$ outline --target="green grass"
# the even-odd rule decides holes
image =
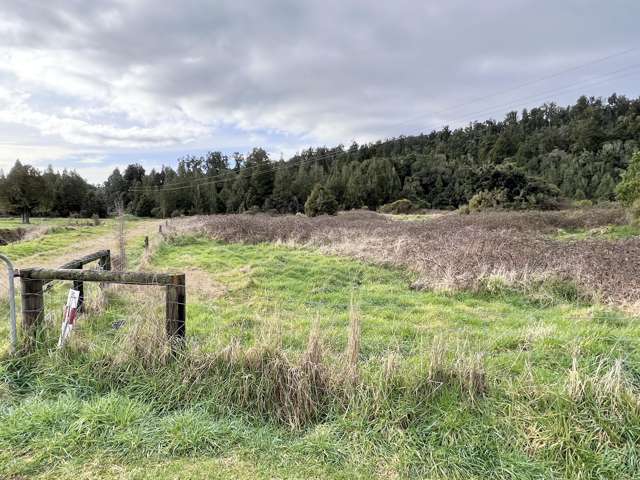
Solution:
[[[36,226],[45,225],[49,226],[61,225],[69,222],[69,219],[61,218],[33,217],[30,220],[30,224],[23,224],[20,217],[0,217],[0,229],[24,228],[28,228]]]
[[[411,274],[306,250],[269,245],[229,245],[193,237],[162,245],[151,259],[154,270],[196,271],[187,284],[189,353],[186,357],[167,362],[124,356],[134,324],[115,331],[110,324],[124,318],[161,320],[162,308],[149,309],[142,293],[132,297],[126,288],[108,292],[109,307],[83,319],[74,344],[65,352],[52,351],[58,319],[35,354],[0,361],[0,477],[16,475],[40,478],[99,478],[538,478],[636,478],[639,459],[640,413],[637,402],[640,373],[640,329],[637,319],[609,308],[585,304],[566,286],[551,285],[543,300],[493,285],[484,293],[443,294],[410,290]],[[313,322],[319,325],[325,349],[325,366],[338,376],[346,368],[342,353],[347,345],[351,303],[360,311],[362,326],[359,365],[361,384],[357,387],[331,386],[331,392],[349,392],[345,398],[321,398],[319,414],[294,429],[282,421],[275,410],[270,379],[261,369],[273,353],[252,353],[252,349],[274,341],[293,364],[305,349]],[[447,360],[443,374],[453,374],[473,353],[483,352],[486,395],[471,395],[456,386],[458,380],[444,376],[439,386],[426,381],[426,372],[435,361],[432,351],[439,340],[445,344]],[[230,366],[213,354],[235,341],[250,361]],[[605,382],[616,357],[623,358],[625,381]],[[59,312],[65,291],[64,285],[50,294],[48,309]],[[573,349],[579,349],[577,379],[570,376]],[[398,366],[388,371],[389,358],[397,358]],[[568,385],[583,386],[576,395]],[[96,285],[87,296],[99,294]]]
[[[392,220],[403,221],[416,221],[418,222],[429,221],[439,217],[443,215],[450,214],[452,211],[441,210],[443,211],[436,211],[429,213],[403,214],[381,214],[384,216]]]
[[[37,224],[50,226],[43,234],[35,238],[0,246],[0,252],[8,256],[13,262],[29,257],[34,261],[51,259],[62,253],[71,251],[77,243],[95,238],[97,242],[96,250],[103,247],[105,242],[109,240],[109,237],[115,235],[115,225],[112,219],[102,219],[99,225],[94,225],[89,219],[36,219],[43,220]],[[127,242],[137,247],[136,258],[141,252],[141,245],[139,241],[142,237],[137,236],[135,243],[131,243],[132,238],[128,238]],[[146,221],[131,217],[126,220],[128,225],[132,223]],[[0,220],[0,229],[2,224]]]
[[[112,222],[103,222],[100,226],[86,225],[71,225],[60,224],[52,225],[46,233],[31,240],[12,243],[4,246],[0,246],[0,252],[8,256],[13,260],[19,260],[26,257],[38,256],[39,257],[47,257],[62,250],[66,250],[76,242],[82,241],[94,237],[98,237],[106,234],[113,230],[113,226]]]
[[[598,239],[616,240],[632,238],[640,235],[640,226],[636,225],[611,225],[609,226],[591,229],[561,230],[553,237],[562,240],[575,240]]]

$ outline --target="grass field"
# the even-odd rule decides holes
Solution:
[[[88,310],[67,350],[54,350],[66,284],[47,294],[46,308],[55,313],[36,352],[13,358],[5,354],[0,361],[0,477],[17,478],[483,478],[637,478],[640,434],[640,328],[637,317],[611,303],[604,305],[581,293],[577,283],[548,279],[533,288],[524,290],[495,277],[483,282],[483,289],[440,291],[412,289],[421,273],[401,266],[382,265],[320,251],[316,246],[268,242],[227,243],[195,230],[153,240],[150,255],[144,255],[139,236],[129,238],[130,264],[146,269],[187,272],[188,347],[178,358],[170,357],[162,337],[163,294],[158,287],[87,287]],[[44,262],[64,251],[64,236],[52,231],[53,242],[40,242]],[[5,322],[0,328],[2,343],[8,336]],[[94,230],[96,243],[105,239]]]

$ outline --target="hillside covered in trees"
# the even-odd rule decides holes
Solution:
[[[228,157],[219,152],[181,158],[175,170],[170,167],[146,172],[141,165],[130,165],[122,172],[116,169],[101,187],[82,186],[74,173],[57,174],[49,170],[39,176],[57,176],[55,181],[44,181],[45,193],[31,207],[40,213],[63,215],[70,213],[102,214],[120,198],[130,212],[142,216],[166,217],[181,214],[226,213],[248,211],[301,212],[314,187],[320,189],[323,197],[332,196],[340,209],[367,207],[372,209],[405,197],[418,206],[433,208],[456,208],[467,203],[475,194],[495,192],[506,206],[517,208],[554,208],[559,198],[609,200],[615,198],[615,187],[640,143],[640,100],[612,94],[608,99],[580,97],[574,105],[566,107],[549,104],[520,112],[509,112],[503,121],[486,120],[453,130],[447,127],[427,134],[391,139],[369,144],[305,150],[288,160],[273,161],[262,148],[256,148],[246,156],[237,153]],[[65,204],[67,188],[80,188],[84,196],[73,195],[76,205]],[[6,178],[0,178],[3,193],[14,189],[11,170]],[[4,193],[4,209],[18,211],[20,203],[9,199]]]

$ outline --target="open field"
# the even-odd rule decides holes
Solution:
[[[87,287],[88,310],[66,351],[54,350],[67,284],[47,292],[47,332],[38,351],[13,359],[5,353],[0,362],[0,478],[229,478],[636,478],[640,455],[640,327],[635,311],[638,238],[618,209],[589,209],[564,212],[501,213],[478,216],[443,215],[426,220],[399,222],[366,211],[312,220],[298,217],[236,216],[200,217],[171,220],[166,238],[157,237],[157,221],[138,221],[130,225],[128,251],[134,269],[187,272],[187,349],[176,359],[170,358],[162,335],[163,295],[158,287]],[[83,233],[85,241],[79,249],[75,232],[51,232],[35,240],[9,245],[21,265],[59,264],[61,258],[114,245],[113,227],[108,224]],[[151,250],[146,255],[140,245],[143,235],[151,235]],[[0,342],[7,342],[7,322],[0,325]],[[595,230],[625,234],[598,235]]]

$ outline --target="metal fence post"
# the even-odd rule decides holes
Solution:
[[[14,273],[14,268],[12,263],[9,258],[1,254],[0,255],[0,260],[4,261],[7,267],[8,273],[8,289],[10,313],[10,349],[11,353],[15,353],[17,348],[17,334],[16,317],[15,296]]]

